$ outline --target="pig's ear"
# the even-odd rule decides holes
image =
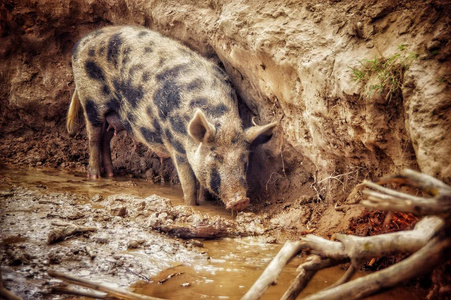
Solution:
[[[247,129],[246,129],[244,133],[246,142],[247,142],[252,145],[250,146],[255,146],[266,143],[267,142],[271,139],[273,132],[273,130],[277,124],[277,122],[275,122],[262,126],[254,126]]]
[[[207,119],[205,115],[201,110],[197,110],[194,116],[189,123],[188,128],[188,132],[191,137],[198,143],[203,142],[205,143],[210,142],[214,139],[215,133],[216,132],[215,128]]]

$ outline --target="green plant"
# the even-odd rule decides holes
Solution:
[[[367,87],[364,94],[367,98],[371,98],[375,92],[385,96],[386,100],[390,102],[392,98],[401,92],[403,77],[405,70],[409,67],[410,63],[418,57],[418,54],[412,53],[400,54],[402,53],[396,53],[388,58],[383,58],[365,59],[360,61],[360,67],[356,68],[357,67],[352,68],[353,76],[353,80],[367,84],[371,78],[371,82]],[[403,44],[398,47],[398,50],[405,51],[407,45]]]

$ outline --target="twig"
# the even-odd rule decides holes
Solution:
[[[293,242],[286,242],[285,244],[279,252],[270,263],[262,274],[257,280],[247,293],[241,298],[243,300],[259,299],[268,287],[269,286],[277,281],[277,279],[283,268],[302,248],[302,243],[298,241]]]
[[[116,288],[109,287],[96,283],[83,279],[64,274],[53,270],[49,270],[48,273],[51,276],[73,284],[93,289],[103,292],[107,293],[108,296],[123,300],[149,300],[162,299],[138,294],[130,292]]]

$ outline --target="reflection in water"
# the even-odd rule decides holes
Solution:
[[[132,288],[137,292],[158,297],[174,299],[240,299],[252,285],[281,247],[281,245],[267,243],[267,238],[261,237],[249,237],[247,238],[225,239],[214,241],[203,241],[203,248],[210,258],[206,261],[202,259],[193,259],[196,263],[190,263],[174,261],[172,267],[161,272],[152,278],[152,282],[142,281],[135,284]],[[170,199],[173,205],[183,205],[183,195],[180,186],[167,186],[155,185],[144,180],[125,178],[120,178],[93,180],[88,180],[84,174],[44,168],[29,169],[6,165],[0,165],[0,190],[6,190],[13,186],[19,186],[31,189],[38,189],[44,193],[61,192],[75,193],[90,198],[98,194],[104,197],[115,194],[125,193],[138,196],[143,198],[153,194]],[[276,285],[269,287],[262,299],[279,299],[286,290],[295,276],[297,267],[305,257],[297,257],[291,261],[280,276]],[[340,267],[319,271],[301,295],[305,296],[325,288],[337,280],[344,274],[344,270]],[[424,295],[406,288],[397,289],[369,299],[422,299]],[[204,203],[194,209],[199,212],[230,218],[231,216],[221,204]],[[10,237],[7,243],[16,243],[22,241],[20,237]],[[129,250],[130,254],[139,254],[140,250]],[[152,263],[148,257],[144,256],[141,258]],[[362,276],[361,272],[355,276]],[[145,278],[149,274],[142,274]]]
[[[153,278],[151,283],[141,281],[134,286],[136,292],[157,297],[172,299],[239,299],[246,293],[261,274],[265,268],[280,249],[281,245],[266,243],[264,238],[256,237],[249,237],[245,238],[224,239],[217,241],[204,241],[204,248],[211,258],[206,262],[200,261],[195,265],[190,266],[181,264],[165,270]],[[296,276],[296,268],[304,261],[305,257],[295,257],[284,269],[278,279],[277,284],[269,287],[260,299],[280,299]],[[299,297],[305,297],[329,286],[338,280],[345,272],[343,267],[338,266],[319,271],[314,277]],[[385,299],[423,299],[422,295],[415,294],[406,288],[398,288],[367,299]],[[360,272],[353,277],[363,276],[364,274]]]

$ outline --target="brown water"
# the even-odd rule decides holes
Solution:
[[[192,257],[183,261],[177,261],[175,253],[172,267],[163,270],[157,274],[146,274],[152,281],[139,281],[130,287],[137,292],[157,297],[173,299],[240,299],[262,273],[264,269],[280,249],[282,245],[269,243],[269,237],[248,237],[246,238],[227,238],[219,240],[202,241],[204,247],[200,249],[208,254],[209,259]],[[85,174],[68,172],[60,170],[41,168],[31,169],[5,165],[0,165],[0,190],[4,191],[12,186],[19,186],[34,190],[39,190],[44,193],[59,192],[75,193],[90,198],[98,194],[104,197],[115,194],[123,193],[144,197],[154,194],[171,199],[172,205],[183,205],[182,192],[179,186],[167,186],[155,185],[143,180],[126,178],[102,179],[95,181],[86,179]],[[284,269],[278,280],[277,284],[268,288],[262,299],[277,299],[281,297],[296,275],[296,267],[305,259],[297,256]],[[344,274],[344,270],[339,266],[318,272],[300,296],[305,296],[325,288],[337,280]],[[373,299],[423,299],[424,295],[406,288],[398,288],[394,290],[372,298]],[[205,203],[201,206],[195,207],[195,211],[231,218],[230,214],[220,204]],[[139,254],[142,259],[145,252],[141,250],[128,250],[129,254]],[[2,242],[14,243],[21,242],[21,237],[16,240],[12,237]],[[156,263],[148,257],[148,264]],[[365,275],[361,273],[355,276]]]

